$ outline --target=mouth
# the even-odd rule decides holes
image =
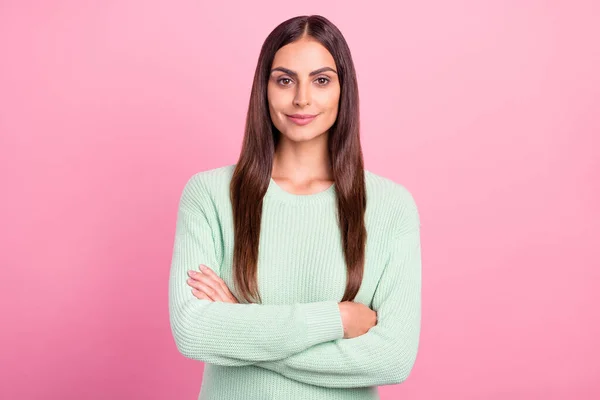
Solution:
[[[318,115],[302,114],[295,114],[293,115],[286,115],[291,121],[298,125],[306,125],[313,121],[317,116]]]

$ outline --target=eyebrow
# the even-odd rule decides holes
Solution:
[[[296,77],[298,76],[297,72],[291,70],[283,67],[276,67],[271,70],[271,74],[272,73],[276,71],[280,71],[292,76]],[[330,67],[325,67],[318,69],[309,73],[309,76],[313,76],[326,71],[331,71],[337,74],[337,71]]]

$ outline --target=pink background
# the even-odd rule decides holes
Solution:
[[[265,2],[143,1],[4,1],[0,5],[0,216],[1,314],[0,399],[196,399],[204,365],[178,354],[169,328],[167,288],[178,198],[185,182],[195,172],[237,162],[254,68],[262,42],[278,23],[294,15],[320,13],[341,28],[353,52],[360,85],[363,147],[367,169],[399,181],[415,195],[422,216],[423,282],[422,344],[414,370],[405,384],[380,388],[382,399],[600,399],[600,233],[600,45],[600,8],[597,1],[489,1],[359,2],[350,7],[346,1]]]

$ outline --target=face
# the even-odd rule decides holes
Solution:
[[[275,55],[268,84],[268,99],[270,116],[276,128],[287,138],[294,141],[301,141],[313,139],[317,136],[327,133],[337,118],[340,90],[340,86],[337,74],[337,69],[333,57],[326,48],[314,39],[307,37],[294,42],[280,48]]]

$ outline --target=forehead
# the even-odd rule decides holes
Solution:
[[[296,71],[303,73],[308,73],[318,68],[326,66],[335,68],[335,60],[329,51],[321,44],[317,40],[304,38],[292,43],[286,45],[279,49],[276,53],[273,61],[272,68],[281,66]]]

